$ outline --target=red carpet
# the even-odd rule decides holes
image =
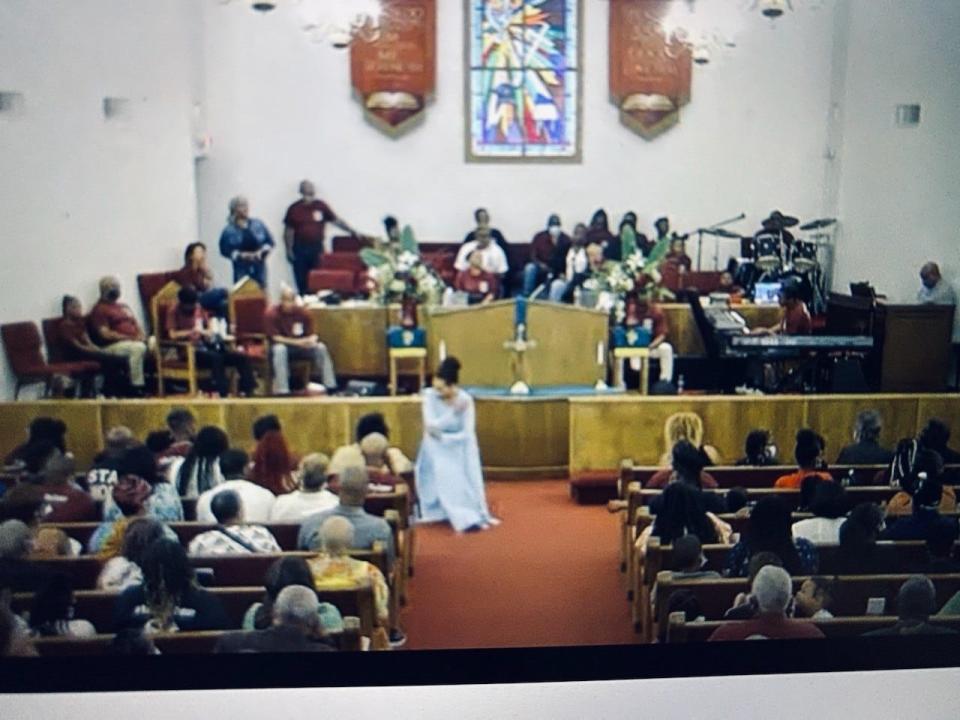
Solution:
[[[575,505],[569,497],[566,481],[488,482],[488,499],[492,512],[504,522],[489,531],[458,535],[446,525],[417,526],[416,572],[410,584],[408,605],[401,614],[410,649],[473,648],[636,643],[618,568],[618,517],[608,513],[605,507]]]

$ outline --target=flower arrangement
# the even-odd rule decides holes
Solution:
[[[631,295],[647,297],[658,300],[674,299],[673,293],[660,285],[661,275],[658,269],[669,250],[670,242],[669,238],[664,238],[656,244],[647,257],[643,256],[638,247],[635,232],[630,226],[625,226],[621,232],[621,261],[606,261],[593,276],[584,283],[584,288],[598,292],[601,298],[597,306],[609,308],[615,323],[620,324],[624,321],[626,314],[626,298]]]
[[[431,266],[425,263],[420,254],[418,245],[410,227],[406,226],[403,230],[399,242],[389,242],[377,248],[366,248],[361,251],[361,258],[369,269],[370,280],[369,285],[371,298],[384,305],[412,300],[420,304],[438,304],[444,288],[444,283]]]

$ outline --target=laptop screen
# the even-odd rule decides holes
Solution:
[[[782,283],[776,282],[774,283],[758,283],[755,285],[754,300],[755,304],[779,304],[779,295],[782,289]]]

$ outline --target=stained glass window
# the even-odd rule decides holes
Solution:
[[[580,79],[579,46],[580,0],[467,0],[469,45],[468,62],[468,158],[472,160],[508,159],[542,159],[575,160],[579,158],[579,85]]]

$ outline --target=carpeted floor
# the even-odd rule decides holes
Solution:
[[[501,525],[485,532],[457,535],[446,525],[417,526],[416,573],[411,582],[408,603],[401,616],[410,649],[473,648],[635,643],[629,609],[618,571],[618,518],[600,506],[577,506],[570,500],[566,481],[488,482],[488,499],[492,512],[503,521]]]

